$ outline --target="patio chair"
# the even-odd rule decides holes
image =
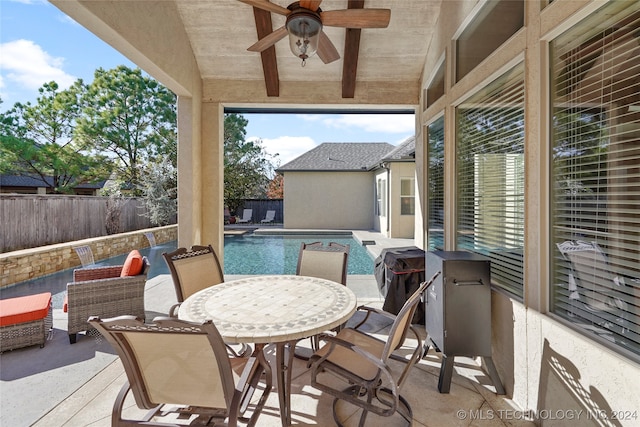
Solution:
[[[608,262],[605,254],[596,242],[574,241],[566,241],[556,245],[561,254],[570,264],[572,273],[569,278],[572,289],[572,300],[579,301],[583,308],[583,315],[595,324],[608,329],[612,329],[619,333],[624,333],[628,326],[626,319],[629,315],[628,304],[624,299],[633,298],[631,288],[626,286],[624,278],[615,274]]]
[[[347,269],[350,246],[341,244],[334,242],[330,242],[324,247],[321,242],[306,243],[302,242],[300,247],[296,272],[297,275],[301,275],[322,278],[340,283],[346,286],[347,276]]]
[[[300,247],[296,271],[296,275],[315,277],[329,280],[346,285],[347,281],[347,273],[348,259],[350,248],[348,244],[344,245],[334,242],[330,242],[325,246],[320,242],[306,243],[302,242]],[[294,354],[301,359],[308,359],[311,353],[307,354],[303,349],[298,348]],[[314,351],[318,349],[318,341],[316,335],[311,338],[311,349]],[[340,327],[334,330],[338,331]]]
[[[102,334],[117,352],[124,367],[127,379],[113,405],[112,426],[159,425],[176,425],[176,417],[187,424],[210,425],[210,421],[227,421],[227,426],[237,426],[254,393],[261,389],[259,400],[251,405],[252,413],[247,425],[255,426],[272,387],[270,366],[256,358],[237,358],[229,357],[220,334],[212,322],[192,323],[172,318],[155,318],[153,324],[146,324],[130,315],[111,319],[90,318],[89,323]],[[123,409],[127,409],[126,414],[133,414],[125,404],[125,399],[131,390],[138,408],[149,410],[142,419],[123,419]],[[262,377],[265,384],[259,384]]]
[[[224,280],[223,271],[218,258],[214,250],[211,245],[204,246],[194,245],[188,251],[185,247],[178,248],[172,252],[165,252],[162,255],[169,268],[175,289],[178,303],[182,303],[188,297],[201,290],[214,285],[222,283]],[[176,309],[177,305],[172,308],[172,311]]]
[[[267,211],[263,220],[261,220],[261,223],[270,223],[274,221],[275,219],[276,211],[274,210],[267,210]]]
[[[326,343],[310,358],[311,382],[312,386],[335,397],[333,404],[333,412],[336,423],[342,426],[339,416],[339,401],[345,401],[362,409],[359,423],[360,427],[364,426],[369,412],[386,417],[399,413],[410,426],[412,422],[412,411],[408,402],[399,394],[412,367],[420,359],[422,352],[422,341],[418,332],[411,324],[411,320],[423,293],[434,281],[441,272],[437,272],[429,281],[421,283],[419,287],[407,300],[396,316],[380,309],[364,306],[358,307],[358,311],[364,313],[364,319],[353,327],[345,327],[335,336],[324,334],[320,335],[320,341]],[[365,331],[367,322],[371,315],[383,316],[393,322],[385,341]],[[390,359],[404,364],[403,370],[389,363]],[[413,336],[413,341],[406,340],[409,330]],[[403,355],[410,354],[408,359]]]
[[[197,292],[204,289],[224,282],[224,277],[222,268],[218,258],[212,246],[193,245],[188,251],[185,247],[177,248],[174,252],[163,253],[162,255],[169,268],[175,290],[178,303],[172,306],[169,313],[170,317],[177,317],[177,311],[181,303],[187,298]],[[249,346],[245,344],[237,352],[233,347],[229,347],[230,351],[237,355],[243,355],[248,356],[251,350]]]
[[[252,209],[244,209],[242,218],[241,218],[236,221],[236,223],[247,223],[251,222],[252,218]]]
[[[63,311],[68,313],[68,326],[67,330],[71,345],[76,342],[78,332],[92,330],[87,320],[90,316],[111,317],[123,315],[133,315],[145,319],[144,291],[149,264],[146,258],[140,255],[139,251],[135,250],[130,252],[123,265],[75,269],[73,273],[73,282],[67,283],[67,290],[63,307]]]

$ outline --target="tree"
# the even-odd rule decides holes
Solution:
[[[283,174],[277,173],[268,184],[267,197],[271,199],[282,199],[284,196],[284,179]]]
[[[57,83],[52,81],[43,85],[39,90],[40,95],[35,105],[16,103],[12,109],[2,115],[0,133],[0,149],[5,159],[0,162],[0,172],[26,174],[37,177],[55,193],[68,193],[79,184],[94,182],[104,179],[109,175],[109,164],[102,155],[91,154],[90,150],[73,137],[80,110],[79,100],[85,89],[82,80],[77,80],[68,90],[60,91]]]
[[[270,160],[271,156],[265,151],[260,140],[256,141],[246,141],[246,126],[249,122],[240,114],[226,114],[224,122],[224,199],[232,214],[236,214],[245,199],[265,197],[267,186],[273,173],[273,166]]]
[[[176,97],[171,91],[151,78],[143,76],[140,69],[130,69],[124,65],[111,70],[97,69],[94,75],[94,81],[89,85],[84,99],[85,107],[78,125],[78,135],[84,143],[99,151],[109,153],[115,157],[118,174],[133,194],[138,195],[143,185],[140,179],[141,164],[151,161],[155,161],[172,152],[176,144]]]
[[[142,187],[142,191],[148,211],[147,215],[153,225],[161,226],[170,224],[177,212],[177,169],[168,158],[158,163],[149,163],[143,170],[141,175]]]

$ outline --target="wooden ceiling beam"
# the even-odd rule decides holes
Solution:
[[[261,57],[267,96],[272,97],[279,97],[279,78],[275,46],[271,46],[261,52]],[[258,40],[259,40],[273,32],[273,27],[270,12],[254,7],[253,8]]]
[[[342,98],[354,98],[355,92],[359,51],[361,33],[361,29],[347,28],[346,31],[344,55],[342,83]],[[348,9],[360,9],[364,8],[364,0],[350,0],[348,3]]]

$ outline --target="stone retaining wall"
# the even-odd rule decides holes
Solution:
[[[145,233],[152,232],[158,245],[163,243],[177,239],[177,225],[169,225],[169,226],[145,229],[124,233],[105,236],[16,251],[0,254],[0,288],[16,283],[32,279],[82,265],[80,259],[73,248],[82,245],[90,245],[96,262],[97,261],[126,253],[133,249],[149,247],[150,245]]]

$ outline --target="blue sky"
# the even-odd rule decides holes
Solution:
[[[98,68],[111,69],[119,65],[136,66],[120,53],[75,22],[45,0],[0,0],[0,95],[3,102],[0,106],[1,111],[7,110],[17,102],[35,102],[40,87],[46,82],[54,80],[64,89],[78,78],[82,78],[86,84],[92,81],[94,72]],[[247,139],[260,139],[267,152],[278,155],[279,165],[283,164],[323,142],[386,142],[395,145],[414,134],[414,115],[375,115],[353,114],[346,115],[306,114],[244,114],[249,122],[247,129]]]

